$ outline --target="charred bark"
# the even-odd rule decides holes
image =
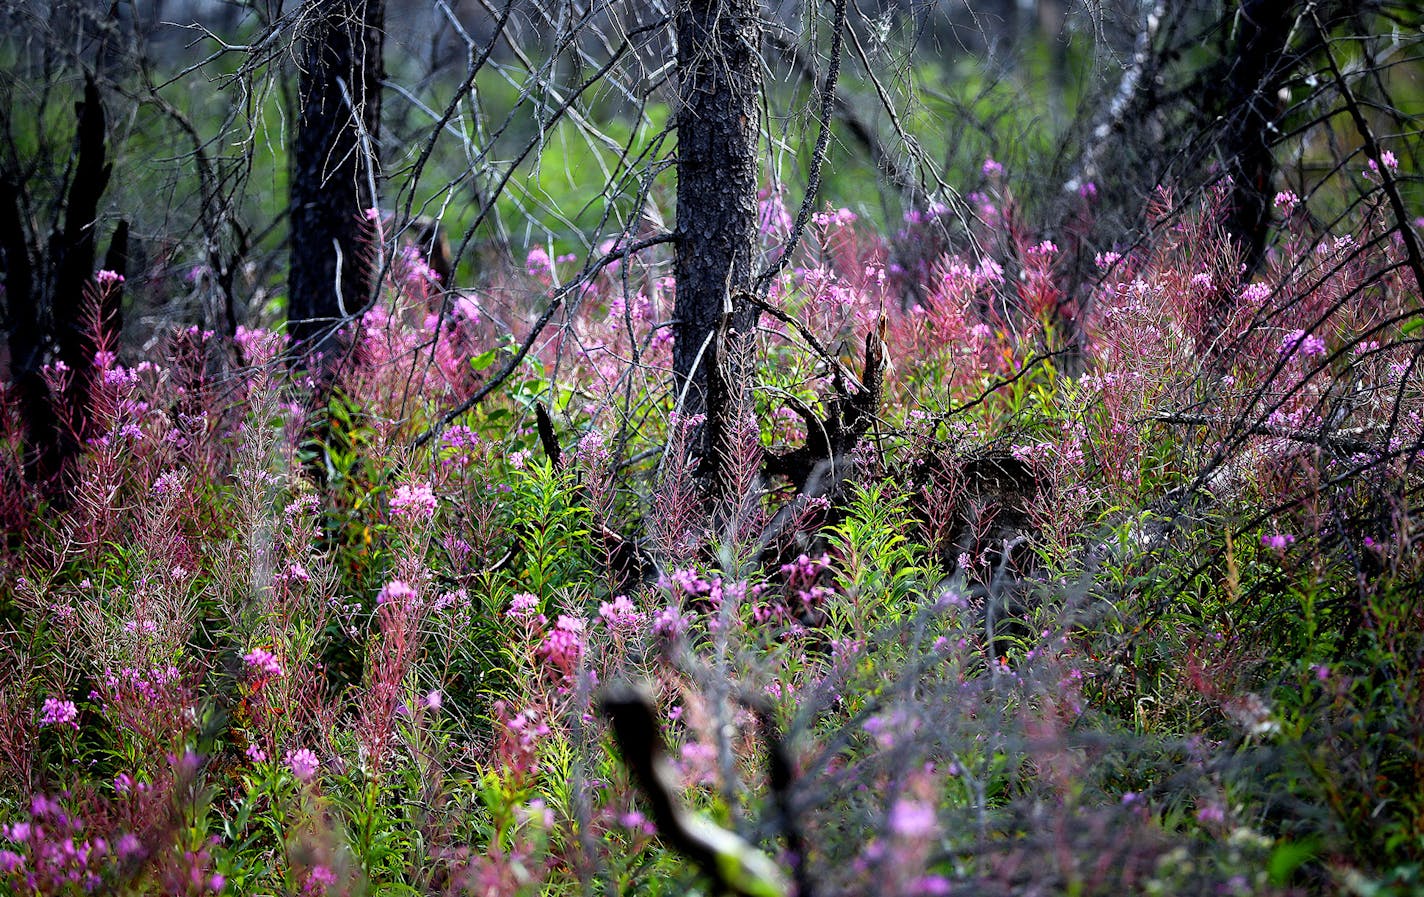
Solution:
[[[751,0],[693,0],[681,5],[675,19],[680,104],[677,111],[678,163],[673,370],[682,414],[707,416],[699,446],[701,476],[720,492],[722,462],[730,436],[735,392],[746,387],[741,353],[729,350],[750,338],[759,316],[751,292],[756,271],[759,100],[761,85],[759,4]]]
[[[341,348],[331,339],[342,324],[367,306],[373,293],[371,260],[376,241],[363,213],[376,205],[375,186],[380,175],[378,145],[381,94],[384,0],[313,0],[308,4],[309,28],[302,45],[299,90],[300,108],[292,169],[288,335],[299,357],[318,355],[328,360],[317,365],[325,370]]]
[[[58,495],[66,462],[77,453],[88,430],[89,388],[97,349],[102,341],[118,332],[117,293],[101,308],[90,308],[87,292],[94,270],[96,228],[100,202],[109,183],[112,167],[106,159],[106,114],[97,85],[91,75],[86,80],[83,99],[74,106],[77,121],[73,162],[65,196],[63,220],[55,223],[43,248],[21,205],[25,185],[17,170],[7,170],[0,182],[0,252],[4,252],[7,335],[11,356],[11,375],[16,388],[25,443],[24,470],[27,481],[42,485],[52,498]],[[69,386],[64,395],[54,396],[44,376],[44,366],[51,361],[61,361],[69,368]],[[121,224],[114,243],[127,253],[127,226]],[[67,420],[62,420],[55,408],[58,401],[67,408]]]
[[[1226,123],[1221,145],[1227,172],[1232,179],[1224,227],[1239,251],[1246,279],[1261,265],[1270,228],[1275,168],[1273,145],[1280,132],[1278,123],[1285,110],[1278,93],[1295,65],[1288,50],[1293,24],[1297,21],[1299,0],[1242,0],[1233,52],[1227,63],[1223,115]]]

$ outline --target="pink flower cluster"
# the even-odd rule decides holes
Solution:
[[[1261,542],[1264,547],[1278,551],[1283,551],[1296,540],[1293,535],[1276,533],[1277,534],[1263,534],[1261,538]]]
[[[814,559],[803,553],[793,561],[780,567],[780,572],[785,578],[788,595],[804,607],[817,607],[833,594],[832,590],[818,583],[823,573],[829,569],[829,562],[825,555]]]
[[[74,892],[97,893],[102,885],[101,874],[111,854],[111,847],[104,837],[83,837],[84,820],[67,813],[58,800],[37,794],[31,798],[28,819],[0,827],[0,834],[17,848],[0,850],[0,889],[10,893],[54,894]],[[142,850],[132,835],[126,835],[117,846],[122,858],[127,858]]]
[[[1368,169],[1370,173],[1377,173],[1380,169],[1380,163],[1387,169],[1391,171],[1397,170],[1398,166],[1398,159],[1392,151],[1386,150],[1380,154],[1380,162],[1372,158],[1368,160]]]
[[[284,672],[282,667],[276,657],[270,652],[262,648],[256,648],[243,656],[244,661],[255,678],[262,679],[269,677],[281,677]]]
[[[317,865],[312,867],[308,873],[301,893],[308,895],[324,895],[339,881],[336,873],[328,867],[323,865]]]
[[[399,517],[409,520],[429,520],[434,516],[438,503],[430,483],[416,483],[398,485],[390,501],[391,510]]]
[[[516,782],[526,782],[538,773],[537,752],[541,740],[552,733],[550,727],[541,720],[537,711],[528,708],[511,715],[505,702],[499,701],[493,707],[493,714],[499,734],[497,754],[507,771]]]
[[[546,635],[544,640],[537,650],[539,657],[556,669],[566,679],[571,678],[576,669],[584,651],[584,641],[583,636],[585,625],[582,619],[561,614],[554,626]]]
[[[377,605],[402,605],[415,599],[417,592],[411,585],[400,580],[392,580],[386,584],[378,594],[376,601]]]
[[[320,767],[319,758],[309,749],[288,750],[285,758],[288,767],[296,779],[304,783],[309,782],[314,778]]]
[[[78,712],[76,705],[70,701],[51,697],[44,700],[41,711],[40,725],[68,725],[77,730],[78,726],[77,720]]]
[[[812,221],[819,228],[845,227],[855,222],[857,218],[856,213],[845,207],[822,213],[816,213],[812,215]]]
[[[539,612],[539,599],[531,593],[519,593],[513,597],[506,615],[511,620],[542,625],[546,620]]]
[[[639,611],[626,595],[618,595],[610,602],[605,602],[600,605],[599,615],[608,629],[616,631],[625,631],[633,629],[640,625],[645,619],[645,615]]]
[[[1298,351],[1304,356],[1313,357],[1323,356],[1327,350],[1326,344],[1323,338],[1310,334],[1303,330],[1293,330],[1283,335],[1278,351],[1281,355],[1290,355]]]

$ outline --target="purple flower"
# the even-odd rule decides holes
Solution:
[[[1278,351],[1281,355],[1289,355],[1298,350],[1305,356],[1323,356],[1327,350],[1325,342],[1321,337],[1309,334],[1302,330],[1293,330],[1283,335]]]
[[[108,269],[102,269],[97,272],[95,276],[96,281],[101,285],[105,285],[124,282],[124,277],[116,272]]]
[[[434,516],[438,502],[429,482],[398,485],[390,502],[390,507],[397,516],[409,520],[429,520]]]
[[[990,178],[995,177],[1002,174],[1004,170],[1002,164],[991,158],[986,158],[982,166],[982,172],[985,177]]]
[[[505,615],[511,619],[524,621],[532,620],[539,616],[538,612],[539,600],[536,596],[530,593],[521,593],[515,595],[511,600],[510,606]]]
[[[274,655],[263,648],[257,648],[243,656],[244,661],[256,677],[263,678],[268,676],[279,677],[283,675],[283,669]]]
[[[640,624],[644,617],[625,595],[618,595],[610,602],[605,602],[600,605],[599,616],[608,628],[614,630],[624,630],[633,628]]]
[[[937,826],[934,808],[925,802],[900,799],[891,808],[888,819],[888,827],[893,834],[903,838],[919,838],[933,835]]]
[[[658,612],[653,621],[653,631],[655,636],[665,639],[674,639],[686,631],[689,621],[675,608],[669,607]]]
[[[538,651],[539,655],[565,675],[571,674],[576,667],[582,655],[584,646],[583,642],[584,622],[580,619],[561,614],[554,627],[546,636]]]
[[[78,711],[76,705],[72,702],[51,697],[45,699],[42,706],[40,725],[71,725],[75,730],[79,729],[77,721]]]
[[[1198,822],[1209,824],[1217,824],[1224,823],[1226,818],[1224,810],[1219,804],[1213,803],[1202,804],[1195,815]]]
[[[554,268],[554,261],[543,247],[535,246],[529,250],[526,259],[526,270],[530,276],[539,277],[551,276]]]
[[[1261,538],[1262,545],[1267,548],[1282,551],[1295,541],[1295,536],[1288,534],[1263,534]]]
[[[325,865],[315,865],[309,870],[306,882],[303,887],[303,894],[325,894],[332,885],[336,884],[337,878],[335,872]]]
[[[416,590],[409,584],[399,580],[393,580],[386,584],[378,595],[376,601],[377,605],[394,604],[402,604],[415,598]]]
[[[294,751],[288,751],[286,755],[286,762],[294,777],[303,782],[308,782],[313,779],[320,767],[320,763],[316,755],[309,749],[304,748]]]
[[[1396,156],[1390,150],[1384,150],[1380,156],[1380,161],[1386,169],[1395,170],[1398,168],[1398,161]],[[1370,172],[1379,172],[1380,164],[1373,159],[1368,159],[1368,168]]]

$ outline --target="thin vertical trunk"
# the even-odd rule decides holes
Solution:
[[[1232,183],[1225,228],[1236,244],[1246,270],[1244,276],[1249,277],[1261,263],[1270,226],[1275,166],[1272,146],[1279,133],[1277,123],[1283,108],[1277,92],[1295,65],[1286,51],[1298,10],[1297,0],[1243,0],[1240,7],[1234,50],[1226,76],[1227,86],[1225,113],[1227,123],[1222,146]]]
[[[378,158],[384,0],[313,0],[308,5],[308,30],[302,47],[299,86],[300,107],[291,181],[291,266],[289,276],[289,337],[300,356],[318,353],[330,362],[342,348],[330,337],[339,326],[367,305],[373,292],[371,263],[375,239],[363,213],[377,204],[373,186],[380,175]]]
[[[674,381],[684,415],[707,415],[700,450],[702,475],[715,483],[726,450],[735,390],[745,389],[745,373],[733,346],[753,333],[758,315],[749,294],[756,273],[759,98],[762,84],[759,45],[759,4],[753,0],[688,0],[676,15],[677,59],[679,75],[676,287],[673,361]]]

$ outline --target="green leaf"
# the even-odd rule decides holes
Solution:
[[[1267,864],[1267,871],[1271,883],[1276,886],[1285,886],[1295,871],[1314,857],[1317,848],[1315,842],[1309,840],[1281,842],[1272,852]]]
[[[499,346],[488,350],[469,359],[469,363],[473,371],[482,371],[490,367],[495,361],[498,356],[499,350]]]

